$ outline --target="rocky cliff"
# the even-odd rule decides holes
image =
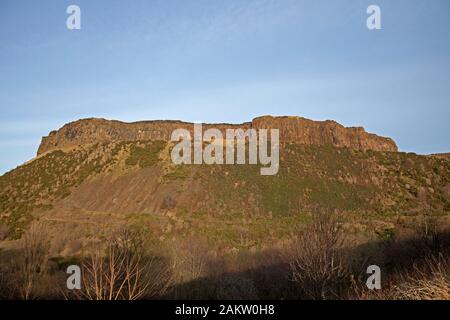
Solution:
[[[397,146],[392,139],[378,136],[367,132],[361,127],[353,127],[347,128],[334,121],[314,121],[299,117],[282,117],[262,116],[254,119],[250,122],[239,124],[205,124],[203,129],[217,128],[223,131],[228,128],[235,129],[239,128],[246,129],[250,128],[259,129],[280,129],[280,142],[292,142],[309,145],[323,145],[330,144],[337,147],[345,147],[358,150],[391,151],[397,151]],[[95,143],[146,140],[169,140],[174,129],[183,128],[192,131],[193,124],[180,121],[146,121],[130,123],[93,118],[68,123],[58,130],[52,132],[47,136],[43,138],[38,150],[38,155],[51,151]]]

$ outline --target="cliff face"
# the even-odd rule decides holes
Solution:
[[[358,150],[391,151],[395,152],[398,151],[396,143],[392,139],[378,136],[374,134],[368,133],[361,127],[345,127],[334,121],[315,121],[299,117],[271,117],[266,116],[257,118],[252,121],[253,128],[279,128],[280,132],[280,141],[296,142],[300,144],[315,145],[323,145],[330,144],[337,147],[345,147]]]
[[[368,133],[361,127],[353,127],[347,128],[334,121],[314,121],[299,117],[279,117],[263,116],[242,124],[207,124],[203,125],[204,130],[211,128],[217,128],[223,131],[228,128],[233,129],[241,128],[246,129],[250,128],[259,129],[280,129],[280,142],[291,142],[309,145],[321,145],[330,144],[337,147],[346,147],[359,150],[390,151],[397,151],[397,147],[393,139],[382,137]],[[146,140],[169,140],[172,132],[176,129],[183,128],[192,131],[193,124],[179,121],[148,121],[129,123],[117,121],[111,121],[103,119],[91,118],[68,123],[58,130],[50,133],[48,137],[43,137],[37,153],[39,155],[50,151],[95,143]]]

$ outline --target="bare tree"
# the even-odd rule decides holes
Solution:
[[[21,241],[21,247],[18,256],[15,260],[13,268],[15,270],[16,278],[15,285],[21,298],[26,300],[36,298],[36,286],[40,279],[42,279],[47,271],[47,264],[50,244],[49,241],[49,237],[45,229],[39,224],[33,224],[30,228],[24,235]]]
[[[176,299],[187,299],[198,298],[198,294],[202,291],[204,291],[201,287],[203,283],[196,281],[207,275],[207,266],[210,259],[210,253],[206,242],[201,239],[195,238],[191,238],[184,241],[180,241],[172,247],[172,258],[173,282],[179,284],[173,287],[173,294]],[[178,285],[181,284],[185,284],[190,282],[190,285]]]
[[[325,212],[316,212],[313,216],[313,220],[311,224],[300,230],[292,247],[290,259],[290,265],[292,280],[296,282],[300,285],[300,289],[308,298],[315,299],[320,299],[335,298],[339,294],[334,291],[338,288],[340,283],[349,277],[349,272],[343,256],[343,247],[345,238],[338,225],[336,218],[329,213]]]
[[[169,282],[169,272],[163,263],[156,258],[147,256],[145,250],[145,237],[142,233],[126,230],[121,232],[117,238],[110,242],[107,246],[105,254],[98,250],[91,254],[83,264],[82,268],[83,280],[82,282],[83,288],[78,298],[93,300],[134,300],[163,293],[167,289]]]

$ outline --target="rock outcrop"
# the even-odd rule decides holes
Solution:
[[[301,144],[324,145],[328,144],[338,147],[345,147],[358,150],[391,151],[397,151],[397,146],[392,139],[378,136],[367,132],[361,127],[345,127],[334,121],[315,121],[299,117],[281,117],[263,116],[254,119],[250,122],[239,124],[204,124],[204,130],[211,128],[216,128],[223,131],[228,128],[233,129],[241,128],[246,129],[252,128],[257,129],[280,129],[280,142],[292,142]],[[55,150],[75,147],[81,145],[96,143],[103,143],[125,141],[150,140],[169,140],[174,129],[184,128],[192,131],[193,123],[178,121],[146,121],[130,123],[93,118],[68,123],[58,130],[52,132],[47,136],[43,138],[38,150],[38,155]]]

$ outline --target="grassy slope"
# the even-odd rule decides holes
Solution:
[[[160,173],[157,184],[164,185],[151,196],[164,200],[154,216],[134,211],[127,214],[128,222],[153,229],[159,237],[172,237],[203,236],[216,243],[227,243],[233,246],[251,247],[260,241],[280,238],[290,233],[295,226],[308,220],[308,212],[317,207],[330,208],[346,213],[347,217],[388,220],[399,216],[412,217],[425,212],[446,217],[450,214],[449,188],[450,184],[450,166],[448,160],[403,153],[366,152],[322,146],[301,146],[292,144],[281,146],[280,173],[276,176],[260,176],[258,166],[247,165],[199,166],[173,166],[168,158],[169,149],[164,142],[154,141],[85,146],[71,151],[57,151],[47,154],[0,177],[0,218],[2,223],[10,227],[10,238],[17,238],[33,217],[35,210],[51,210],[54,205],[70,195],[74,198],[83,187],[99,177],[120,176],[125,179],[148,168],[157,168]],[[124,198],[117,201],[128,201]]]

